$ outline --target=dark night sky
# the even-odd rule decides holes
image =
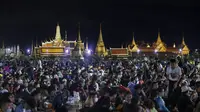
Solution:
[[[143,40],[149,42],[155,41],[157,37],[158,28],[160,29],[162,38],[168,45],[172,45],[173,42],[180,43],[182,38],[182,33],[184,32],[185,39],[190,48],[199,48],[198,44],[193,41],[200,41],[200,5],[191,0],[154,0],[117,0],[65,0],[61,1],[57,0],[53,1],[41,0],[12,0],[6,0],[6,2],[1,0],[0,7],[0,41],[4,40],[6,45],[15,44],[19,43],[21,46],[26,47],[31,44],[31,40],[35,40],[37,38],[38,41],[44,40],[55,36],[55,27],[58,21],[61,27],[61,31],[64,37],[64,31],[67,30],[69,40],[75,40],[77,32],[77,23],[81,22],[81,36],[83,41],[87,37],[89,38],[90,46],[94,49],[99,32],[99,23],[102,23],[104,40],[107,47],[120,47],[123,42],[126,43],[131,42],[132,38],[132,32],[135,32],[135,40]]]

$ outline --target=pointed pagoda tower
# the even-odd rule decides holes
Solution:
[[[183,33],[182,43],[181,44],[181,49],[180,47],[181,51],[181,55],[182,54],[184,55],[189,54],[190,51],[188,47],[185,42],[184,35]]]
[[[183,36],[181,45],[184,46],[186,45],[184,37]]]
[[[67,31],[65,31],[65,41],[67,41],[68,35],[67,36]]]
[[[104,43],[102,35],[102,28],[100,23],[100,29],[99,36],[96,47],[95,51],[98,56],[102,56],[103,54],[103,56],[107,55],[106,49]]]
[[[158,35],[157,40],[155,44],[155,50],[157,50],[159,52],[166,52],[167,48],[166,48],[165,44],[161,39],[160,31],[158,31]]]
[[[55,40],[59,42],[62,40],[60,31],[60,27],[59,24],[57,24],[56,29],[56,31]]]
[[[160,45],[158,44],[162,43],[161,36],[160,35],[160,31],[158,31],[158,35],[156,43],[156,45]]]
[[[78,28],[78,32],[76,44],[75,48],[73,50],[73,57],[82,57],[83,49],[84,49],[84,45],[82,43],[80,31],[80,24],[79,22]]]
[[[31,50],[31,54],[33,57],[34,53],[34,44],[32,39]]]
[[[174,42],[173,47],[174,48],[176,48],[176,44]]]
[[[76,44],[75,49],[81,49],[82,40],[81,39],[80,29],[80,25],[79,23],[78,29],[78,33],[77,40]]]
[[[88,41],[88,37],[86,37],[86,41],[84,53],[86,57],[87,56],[91,54],[91,50],[89,48]]]
[[[134,31],[133,34],[132,45],[136,45],[135,39],[134,36]]]
[[[133,34],[132,42],[128,47],[129,51],[132,52],[137,52],[139,49],[135,41],[134,35],[134,31]]]
[[[86,49],[84,50],[88,50],[89,49],[88,46],[88,37],[86,37]]]

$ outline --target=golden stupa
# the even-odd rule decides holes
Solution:
[[[106,56],[107,55],[107,51],[105,47],[105,45],[103,39],[102,32],[101,23],[100,25],[100,29],[99,36],[96,47],[95,52],[98,56]]]

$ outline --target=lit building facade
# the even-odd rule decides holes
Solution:
[[[96,46],[96,50],[95,51],[97,55],[110,56],[125,57],[137,55],[141,54],[145,55],[149,55],[162,54],[166,56],[169,55],[177,55],[177,54],[181,55],[185,55],[189,54],[190,50],[186,44],[184,38],[182,39],[182,43],[178,46],[176,47],[175,43],[172,47],[166,45],[162,40],[159,31],[158,34],[157,41],[150,45],[151,44],[146,44],[140,45],[136,43],[134,36],[134,34],[133,33],[133,38],[131,43],[127,46],[124,49],[123,47],[119,48],[109,48],[107,51],[104,43],[102,34],[102,30],[100,26],[100,32],[98,41]]]
[[[67,38],[67,34],[66,32],[65,39],[65,40],[62,39],[60,31],[60,27],[58,24],[56,27],[56,32],[55,39],[50,41],[42,42],[42,45],[40,46],[36,46],[35,49],[35,54],[41,56],[52,56],[50,55],[57,56],[61,56],[74,55],[72,54],[76,55],[76,53],[72,53],[78,49],[79,50],[81,50],[80,55],[84,49],[84,44],[81,40],[80,35],[80,29],[79,29],[77,41],[68,41]]]
[[[185,42],[184,38],[183,37],[182,42],[180,45],[176,46],[175,44],[171,47],[166,45],[162,40],[160,34],[160,32],[158,32],[158,36],[156,41],[154,43],[150,44],[141,44],[136,42],[133,34],[132,42],[127,46],[124,47],[126,48],[121,47],[117,48],[111,48],[107,49],[104,43],[101,24],[100,23],[100,28],[99,35],[96,47],[94,53],[99,56],[110,56],[125,57],[132,56],[140,54],[148,55],[163,54],[167,55],[168,54],[175,54],[185,55],[189,54],[190,51],[188,47]],[[65,39],[62,39],[60,31],[60,27],[58,24],[56,27],[56,32],[54,40],[43,42],[40,46],[36,46],[34,50],[35,55],[42,56],[52,56],[50,55],[59,56],[66,56],[81,57],[85,55],[91,54],[91,50],[88,49],[88,42],[86,42],[86,47],[85,49],[84,44],[81,39],[80,28],[80,24],[79,27],[78,33],[76,41],[68,41],[67,38],[67,34],[66,32]]]
[[[19,45],[7,46],[6,48],[4,45],[4,41],[2,44],[2,48],[0,48],[0,55],[12,56],[10,55],[15,56],[20,56],[20,52],[21,52]]]
[[[155,41],[151,46],[150,44],[140,45],[136,44],[134,37],[134,36],[133,34],[133,39],[131,44],[128,47],[128,48],[132,55],[133,54],[139,54],[137,53],[146,54],[144,53],[149,54],[166,54],[164,55],[171,54],[176,54],[185,55],[189,54],[190,51],[188,47],[185,42],[184,38],[183,36],[182,43],[176,47],[175,43],[172,47],[171,45],[171,47],[166,45],[162,40],[160,34],[160,32],[158,32],[158,35],[156,43]]]

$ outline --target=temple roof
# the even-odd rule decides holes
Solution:
[[[156,44],[158,44],[162,43],[161,36],[160,37],[160,32],[159,30],[157,39]]]

